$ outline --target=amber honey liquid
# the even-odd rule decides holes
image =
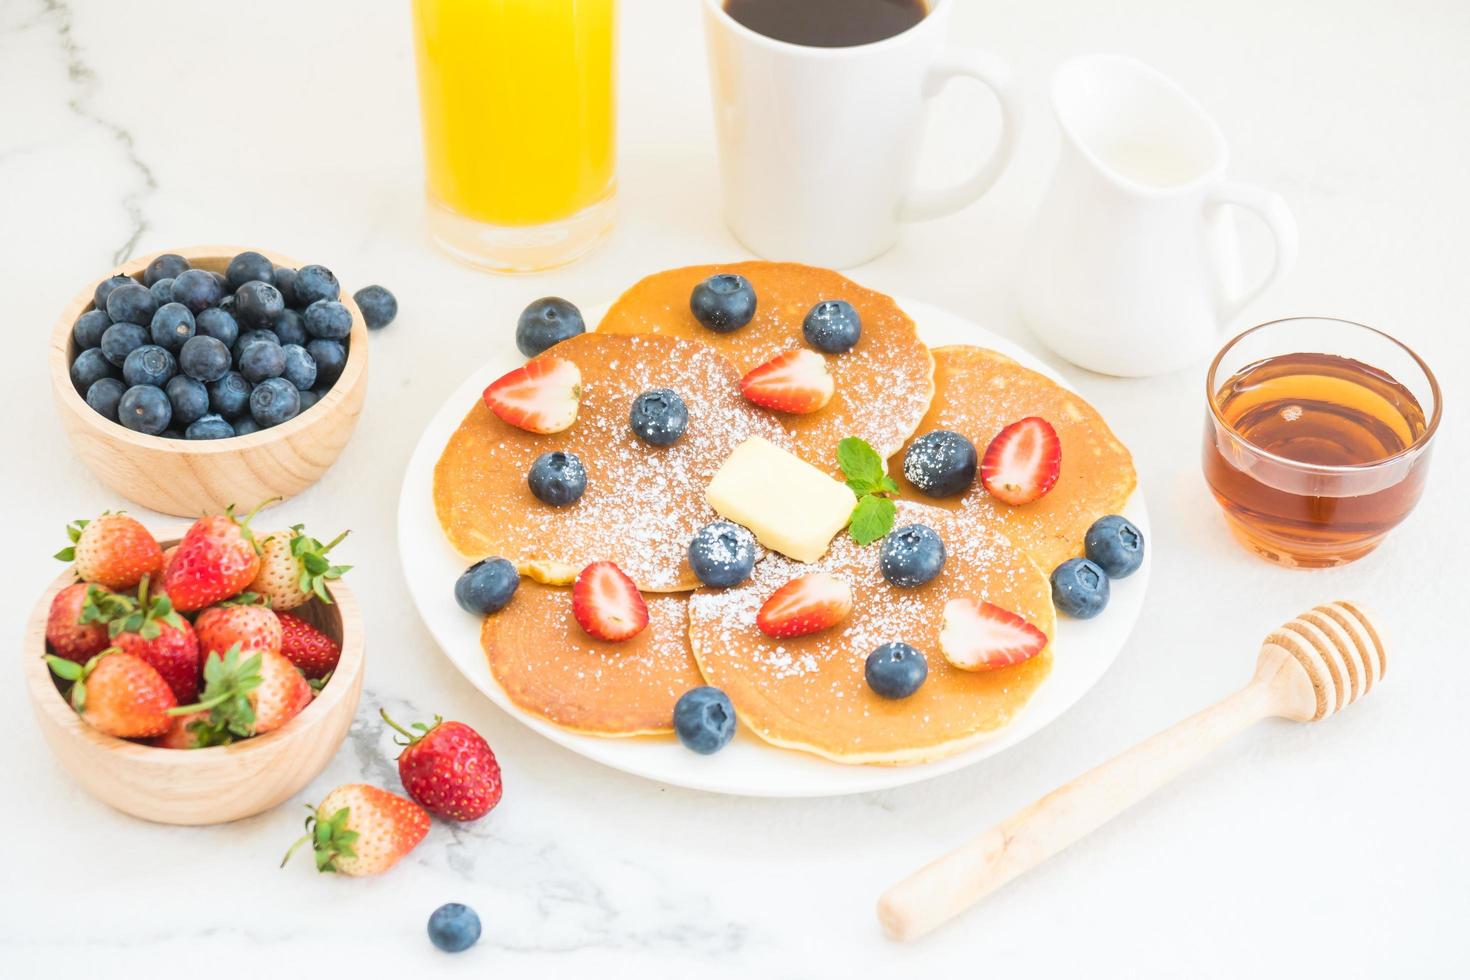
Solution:
[[[1220,385],[1214,397],[1219,414],[1247,446],[1217,431],[1213,417],[1207,425],[1203,463],[1206,480],[1238,536],[1261,555],[1283,564],[1310,567],[1340,564],[1364,555],[1410,512],[1421,494],[1427,471],[1427,452],[1395,460],[1426,432],[1425,412],[1411,392],[1391,376],[1365,363],[1336,355],[1301,353],[1273,357],[1248,365]],[[1351,469],[1320,470],[1311,466]]]

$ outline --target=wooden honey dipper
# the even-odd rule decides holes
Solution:
[[[995,890],[1091,832],[1184,771],[1237,734],[1266,717],[1279,717],[1305,722],[1330,716],[1369,692],[1383,676],[1387,663],[1379,632],[1359,605],[1339,600],[1307,611],[1269,634],[1260,649],[1254,676],[1243,689],[1064,785],[974,839],[939,858],[887,890],[877,905],[878,918],[889,937],[906,942],[927,934]]]

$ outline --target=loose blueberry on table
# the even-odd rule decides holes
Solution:
[[[396,318],[398,307],[396,297],[383,286],[374,284],[364,287],[353,294],[353,298],[363,316],[366,326],[371,330],[379,330],[387,326]]]
[[[650,445],[662,447],[671,445],[681,437],[687,428],[689,417],[687,408],[682,398],[675,392],[669,389],[654,389],[642,393],[634,399],[630,412],[630,427],[639,438]]]
[[[1053,601],[1058,610],[1074,618],[1087,619],[1098,615],[1107,605],[1110,595],[1109,575],[1098,565],[1087,558],[1071,558],[1056,566],[1050,578]]]
[[[447,903],[434,911],[427,922],[429,938],[435,947],[446,952],[457,953],[466,950],[477,942],[481,934],[481,925],[478,915],[469,907],[459,903]]]
[[[690,309],[697,321],[707,328],[718,333],[730,333],[746,325],[754,316],[757,306],[757,297],[752,285],[742,276],[735,274],[716,274],[696,285],[691,294]]]
[[[699,686],[688,691],[676,702],[673,718],[674,729],[681,743],[694,752],[707,755],[717,752],[730,742],[735,732],[736,716],[730,698],[721,690],[711,686]]]
[[[881,645],[866,657],[864,673],[866,681],[875,694],[887,699],[903,699],[915,693],[923,683],[928,673],[927,661],[923,654],[911,645],[893,640]]]
[[[94,307],[80,315],[71,329],[77,353],[69,369],[74,387],[85,398],[101,380],[116,380],[125,390],[119,395],[114,384],[100,386],[87,404],[104,417],[146,434],[181,439],[209,413],[221,418],[194,430],[215,439],[246,434],[285,422],[311,407],[337,382],[346,366],[353,314],[339,299],[340,285],[330,270],[315,264],[296,270],[275,266],[258,251],[233,256],[225,274],[194,268],[183,257],[171,253],[154,259],[138,280],[119,274],[99,282],[93,293]],[[369,327],[380,328],[396,315],[396,299],[380,285],[358,291]],[[153,388],[155,392],[138,391],[122,405],[124,396],[134,388]],[[201,401],[200,388],[185,381],[204,383],[207,402]]]
[[[905,477],[924,494],[933,497],[952,496],[963,492],[972,485],[977,471],[978,458],[974,445],[960,433],[947,430],[934,430],[921,436],[911,444],[904,457],[903,468]]]
[[[496,612],[509,603],[519,585],[519,575],[514,564],[505,558],[491,557],[476,563],[465,570],[456,581],[454,592],[457,603],[467,612],[482,616]]]
[[[855,308],[845,300],[828,300],[819,303],[810,310],[803,321],[803,335],[809,344],[825,353],[838,354],[849,352],[858,342],[861,335],[861,319]]]
[[[688,548],[688,558],[691,569],[704,585],[712,587],[727,588],[737,585],[749,578],[753,570],[756,551],[755,537],[749,530],[732,522],[720,520],[704,525],[692,539]]]

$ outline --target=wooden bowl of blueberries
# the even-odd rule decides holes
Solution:
[[[162,513],[190,516],[297,494],[315,482],[338,457],[354,431],[367,392],[368,328],[384,326],[397,311],[389,292],[373,285],[349,296],[329,269],[266,251],[208,246],[141,256],[82,292],[63,312],[55,328],[50,357],[54,392],[62,422],[74,449],[103,483],[133,502]]]

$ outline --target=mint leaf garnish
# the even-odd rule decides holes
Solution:
[[[898,493],[897,483],[887,475],[884,460],[869,443],[859,437],[847,437],[840,441],[837,448],[837,459],[849,486],[859,498],[849,523],[849,531],[855,541],[861,545],[866,545],[883,537],[892,528],[896,513],[896,505],[884,495]]]

